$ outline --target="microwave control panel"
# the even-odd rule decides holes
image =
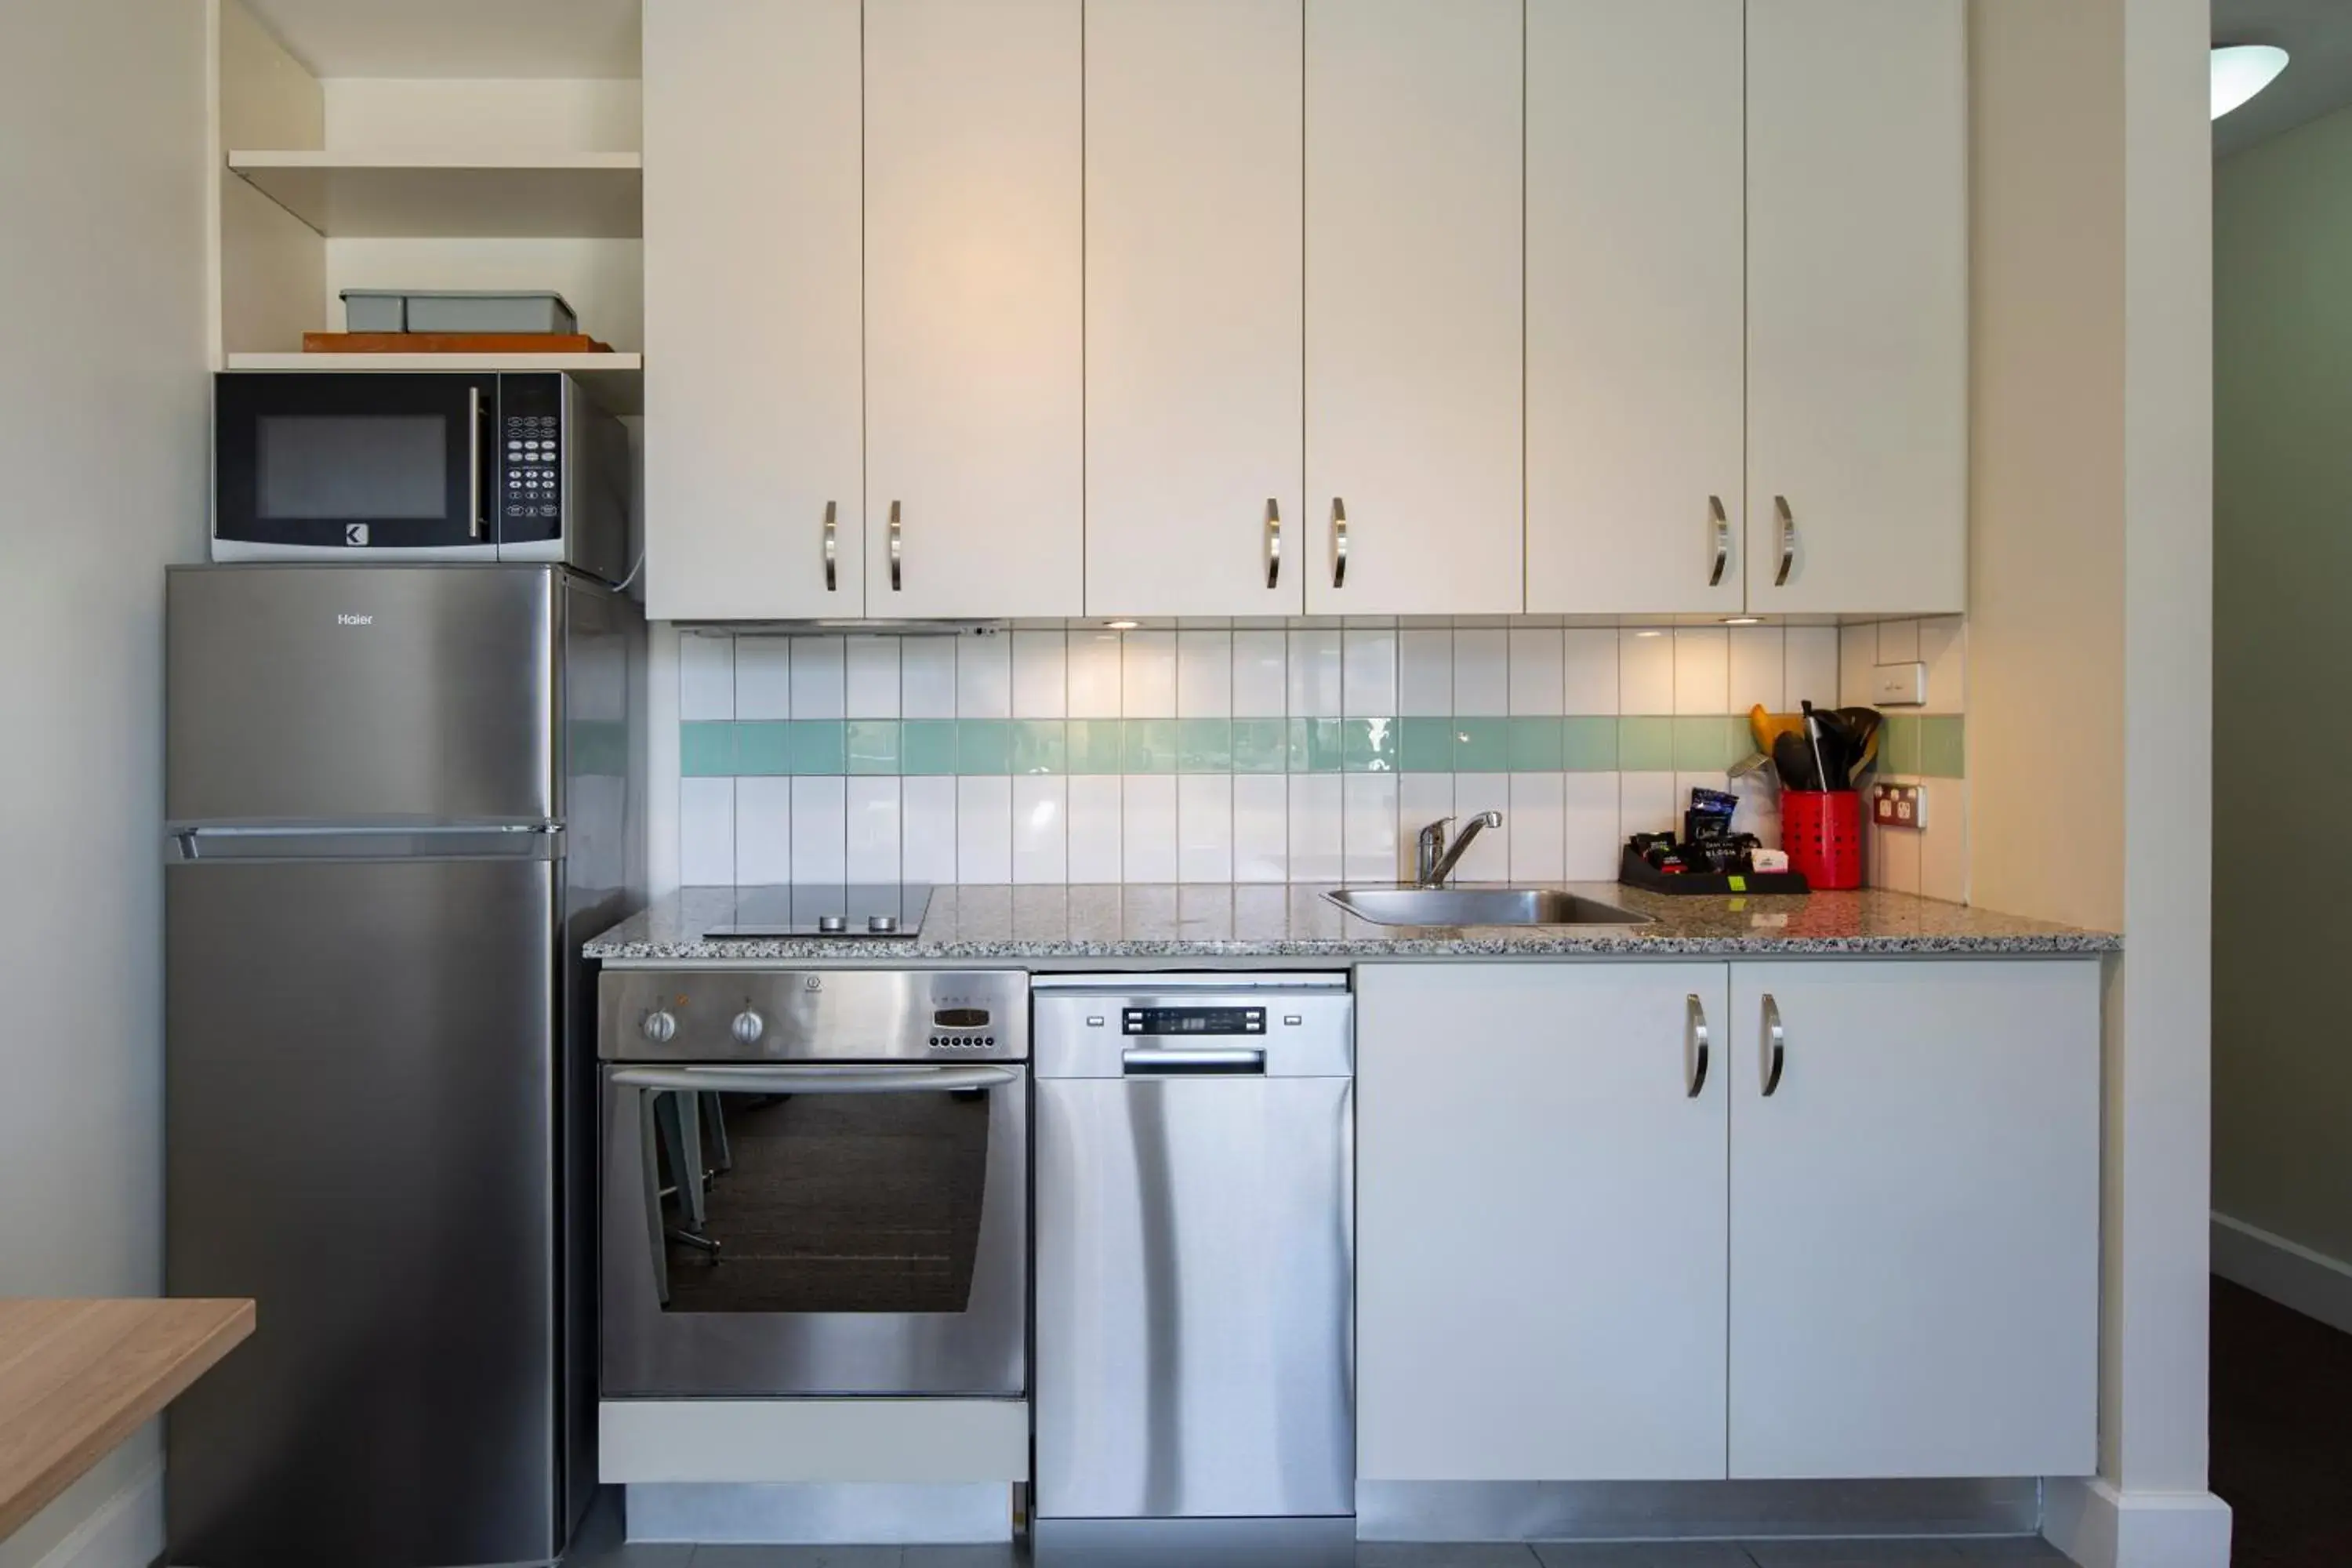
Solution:
[[[553,374],[501,375],[499,384],[499,437],[502,540],[556,538],[562,508],[562,442],[563,438],[561,378]]]

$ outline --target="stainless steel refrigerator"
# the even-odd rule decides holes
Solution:
[[[636,606],[607,585],[556,566],[300,566],[177,568],[167,576],[166,987],[166,1276],[171,1295],[255,1297],[259,1322],[252,1341],[176,1404],[167,1421],[167,1562],[199,1568],[420,1568],[547,1561],[560,1554],[594,1486],[593,996],[581,942],[625,912],[637,873],[636,718],[644,634]]]

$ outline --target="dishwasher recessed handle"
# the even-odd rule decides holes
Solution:
[[[1131,1047],[1122,1051],[1122,1067],[1127,1076],[1265,1075],[1266,1053],[1261,1048],[1171,1048]]]

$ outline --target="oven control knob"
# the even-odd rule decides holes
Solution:
[[[677,1022],[673,1015],[665,1010],[656,1009],[646,1016],[641,1026],[642,1031],[647,1039],[657,1044],[670,1042],[677,1031]]]
[[[756,1044],[763,1035],[765,1027],[764,1018],[756,1011],[748,1007],[733,1018],[730,1027],[735,1041],[746,1046]]]

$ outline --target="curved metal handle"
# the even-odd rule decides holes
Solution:
[[[895,500],[890,504],[887,525],[887,544],[891,591],[898,592],[903,590],[903,558],[901,503]]]
[[[1335,497],[1332,505],[1332,521],[1334,550],[1333,588],[1344,588],[1349,557],[1349,531],[1343,499]]]
[[[1769,993],[1762,999],[1763,1048],[1761,1058],[1762,1095],[1769,1098],[1776,1092],[1782,1076],[1785,1048],[1785,1032],[1776,999]]]
[[[1708,507],[1713,542],[1713,561],[1708,581],[1709,587],[1721,585],[1729,562],[1731,544],[1731,531],[1723,500],[1719,496],[1709,496]]]
[[[1266,1053],[1263,1048],[1137,1047],[1123,1050],[1121,1059],[1125,1076],[1182,1075],[1264,1075]]]
[[[467,509],[470,537],[478,540],[483,538],[485,531],[481,490],[481,456],[480,447],[483,397],[479,386],[469,386],[467,390],[468,419],[468,493]]]
[[[660,1068],[626,1068],[612,1070],[609,1080],[615,1085],[657,1090],[768,1094],[851,1094],[921,1093],[993,1088],[1015,1082],[1020,1075],[1015,1068],[989,1066],[908,1067],[763,1067],[747,1064],[740,1067]]]
[[[837,503],[829,500],[825,504],[822,535],[824,584],[827,592],[838,591],[837,561]]]
[[[1703,1089],[1708,1070],[1710,1037],[1702,1001],[1697,994],[1690,994],[1686,999],[1685,1056],[1687,1085],[1685,1097],[1696,1099]]]
[[[1277,500],[1269,497],[1265,504],[1265,543],[1266,563],[1265,586],[1270,590],[1277,587],[1281,563],[1281,527]]]
[[[1792,568],[1798,543],[1797,527],[1790,506],[1785,496],[1775,496],[1775,510],[1779,531],[1779,563],[1774,583],[1775,587],[1785,586]]]

